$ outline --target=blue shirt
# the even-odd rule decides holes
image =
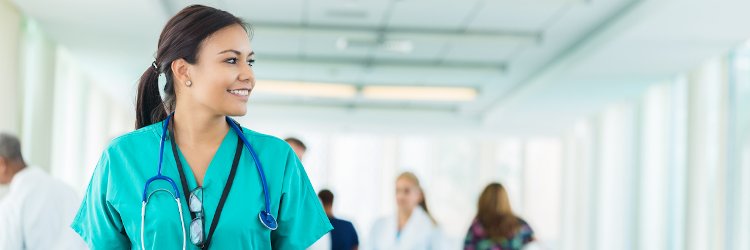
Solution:
[[[333,217],[329,217],[330,222],[333,226],[334,229],[330,232],[331,236],[331,244],[332,250],[350,250],[354,247],[359,245],[358,238],[356,231],[354,228],[352,223],[348,221],[339,219]]]

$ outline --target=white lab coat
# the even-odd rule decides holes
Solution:
[[[444,245],[441,240],[441,235],[440,231],[421,207],[416,207],[412,213],[409,219],[402,230],[399,237],[397,239],[398,223],[398,216],[394,214],[377,220],[374,224],[366,242],[365,249],[374,250],[426,250],[443,249]]]
[[[331,250],[332,248],[332,242],[331,233],[329,232],[315,242],[314,244],[307,248],[307,250]]]
[[[34,249],[87,249],[86,245],[70,227],[72,221],[80,204],[80,200],[72,189],[60,181],[56,180],[40,169],[33,167],[27,167],[15,175],[10,183],[8,193],[0,202],[0,249],[7,250]]]

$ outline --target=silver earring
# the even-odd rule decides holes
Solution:
[[[187,81],[185,82],[187,83],[185,83],[187,87],[188,87],[192,86],[192,82],[189,80]]]

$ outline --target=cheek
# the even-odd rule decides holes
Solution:
[[[231,85],[233,81],[229,78],[221,74],[217,74],[217,72],[213,74],[208,74],[201,77],[199,81],[200,85],[194,85],[193,88],[197,91],[194,91],[194,95],[199,99],[205,102],[211,102],[215,103],[221,100],[226,99],[228,93],[226,91]]]
[[[216,82],[209,81],[205,81],[199,86],[195,86],[193,93],[195,97],[203,103],[209,105],[218,103],[224,96],[222,95],[226,92],[224,87]]]
[[[409,199],[411,203],[415,203],[415,204],[419,202],[419,196],[415,194],[411,194],[413,195],[410,195]]]

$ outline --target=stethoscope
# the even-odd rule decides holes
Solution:
[[[141,222],[140,237],[141,235],[141,247],[145,250],[144,235],[144,226],[146,206],[151,196],[156,193],[162,191],[172,194],[176,202],[180,216],[180,220],[182,228],[183,244],[182,250],[186,249],[186,243],[187,239],[179,190],[173,179],[161,174],[163,159],[164,145],[167,135],[168,125],[174,113],[168,115],[163,124],[163,128],[160,143],[159,161],[157,174],[146,181],[142,197]],[[254,149],[247,139],[236,121],[226,116],[226,120],[232,129],[240,138],[245,146],[249,151],[253,159],[261,180],[265,200],[265,209],[260,212],[258,216],[261,223],[267,228],[275,231],[278,227],[277,221],[270,212],[270,200],[268,192],[268,187],[264,172],[260,162]],[[165,180],[171,185],[173,193],[165,189],[159,189],[148,195],[148,188],[151,183],[157,180]]]

